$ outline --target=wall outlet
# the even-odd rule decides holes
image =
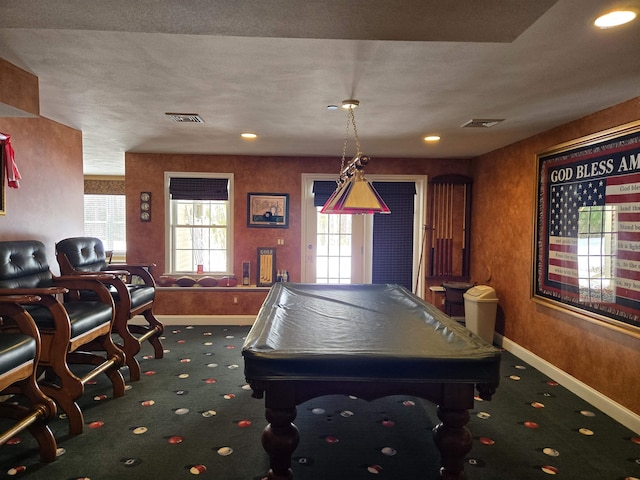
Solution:
[[[238,304],[239,302],[239,297],[236,295],[235,294],[232,298],[232,303],[234,304]]]
[[[277,245],[284,245],[285,243],[284,238],[277,238]]]

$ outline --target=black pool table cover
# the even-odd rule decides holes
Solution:
[[[378,381],[460,383],[499,383],[500,350],[484,341],[438,309],[399,285],[381,284],[336,285],[277,283],[271,289],[245,341],[242,352],[245,362],[245,375],[248,381],[304,380],[325,381]]]

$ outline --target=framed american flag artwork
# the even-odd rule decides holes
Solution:
[[[532,292],[534,300],[573,312],[588,319],[606,323],[627,330],[635,335],[640,335],[640,121],[638,121],[559,145],[553,147],[537,156],[536,219],[534,245],[534,266]]]

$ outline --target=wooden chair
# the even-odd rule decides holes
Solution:
[[[83,415],[76,401],[84,392],[84,385],[102,373],[106,373],[112,384],[114,397],[123,396],[125,388],[124,379],[119,370],[125,360],[125,355],[112,341],[111,330],[115,316],[113,299],[102,282],[108,275],[55,277],[50,270],[44,246],[41,242],[33,240],[0,242],[0,296],[31,295],[40,297],[39,302],[22,305],[34,320],[41,336],[42,350],[38,365],[38,373],[45,373],[39,384],[44,393],[55,400],[57,404],[67,415],[70,433],[74,435],[83,432],[84,420]],[[95,297],[90,301],[60,301],[61,295],[86,290],[94,292]],[[81,378],[71,371],[69,364],[85,364]]]
[[[36,382],[37,366],[41,351],[40,335],[32,318],[17,302],[25,304],[41,301],[39,296],[9,296],[0,298],[0,316],[3,328],[15,328],[10,332],[0,332],[0,394],[13,397],[0,403],[0,417],[13,419],[16,423],[0,434],[0,446],[27,428],[39,444],[40,457],[43,462],[52,462],[56,457],[57,443],[48,423],[56,417],[56,403],[43,393]],[[19,398],[20,402],[13,402]]]
[[[163,324],[155,317],[153,312],[156,284],[148,269],[154,264],[138,265],[109,263],[101,240],[94,237],[76,237],[64,239],[56,244],[56,256],[62,275],[90,275],[97,272],[113,274],[111,278],[104,280],[114,299],[116,310],[114,330],[122,339],[121,349],[125,352],[131,381],[140,380],[141,370],[136,357],[140,350],[143,342],[148,340],[153,347],[155,359],[163,358],[163,348],[160,338],[164,330]],[[147,325],[134,324],[129,321],[138,315],[142,315],[146,321]]]

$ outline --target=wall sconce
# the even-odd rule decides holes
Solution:
[[[144,222],[151,222],[151,192],[141,192],[140,197],[140,220]]]

